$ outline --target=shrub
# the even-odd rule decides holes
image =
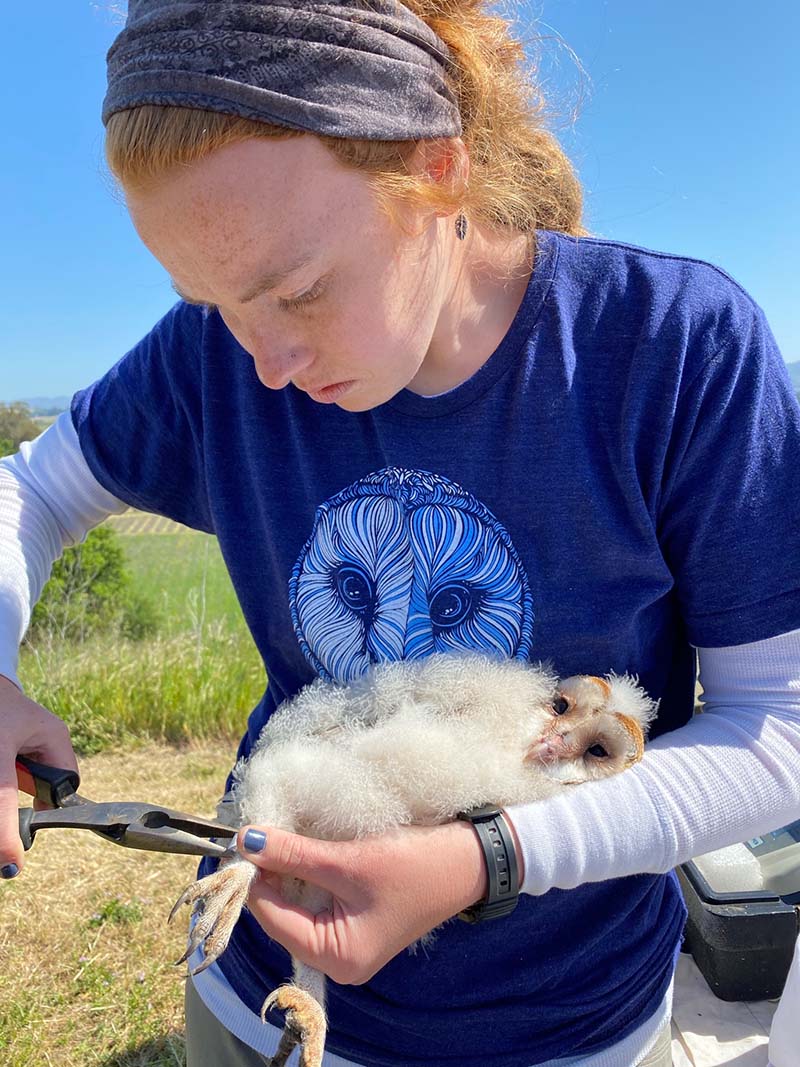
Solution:
[[[153,601],[136,589],[130,589],[123,607],[123,614],[121,620],[121,632],[123,636],[132,641],[140,641],[153,636],[157,633],[161,625],[162,619],[158,607]]]
[[[90,532],[82,544],[67,549],[54,565],[51,575],[34,610],[27,638],[28,643],[61,641],[80,642],[101,631],[116,631],[136,641],[157,632],[159,622],[157,609],[133,588],[131,577],[118,536],[109,526],[102,526]]]
[[[39,427],[32,417],[30,409],[26,404],[19,402],[8,404],[0,404],[0,442],[5,445],[10,441],[11,447],[5,454],[16,451],[22,441],[31,440],[38,436],[41,431]]]

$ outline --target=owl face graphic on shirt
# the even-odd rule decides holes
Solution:
[[[296,634],[305,655],[321,678],[346,683],[362,675],[374,662],[421,658],[436,652],[463,650],[487,651],[506,658],[529,659],[534,613],[527,578],[508,533],[494,515],[470,493],[444,477],[422,471],[386,468],[356,481],[317,508],[313,529],[294,567],[290,583],[290,605]]]

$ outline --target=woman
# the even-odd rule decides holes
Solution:
[[[265,872],[224,956],[187,986],[188,1063],[258,1064],[276,1050],[281,1017],[256,1018],[266,994],[288,976],[288,952],[329,974],[329,1064],[664,1067],[669,1058],[670,986],[685,914],[672,869],[679,861],[790,821],[798,809],[800,611],[798,526],[800,415],[763,313],[732,279],[710,265],[582,236],[579,187],[558,145],[540,127],[507,25],[473,0],[250,4],[138,0],[108,58],[107,154],[141,238],[170,273],[182,300],[108,375],[75,397],[71,414],[3,467],[11,526],[4,631],[21,638],[29,602],[56,551],[112,511],[133,504],[216,534],[270,681],[238,750],[244,756],[275,705],[315,677],[350,680],[372,662],[461,647],[550,662],[560,674],[630,669],[661,703],[653,744],[636,769],[563,797],[496,816],[518,851],[521,896],[514,913],[487,920],[487,869],[478,833],[467,821],[334,846],[258,827],[241,832],[239,845]],[[15,752],[34,752],[64,766],[74,762],[63,727],[14,687],[15,649],[8,639],[0,664],[6,782]],[[283,904],[268,875],[289,871],[329,888],[338,904],[318,918]],[[425,954],[402,951],[426,931],[471,906],[480,923],[447,923]],[[13,875],[22,861],[8,811],[0,862]],[[692,722],[696,652],[698,648],[707,714]]]

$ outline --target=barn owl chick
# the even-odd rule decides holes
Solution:
[[[264,824],[320,839],[349,840],[410,824],[433,825],[453,820],[458,813],[491,803],[500,807],[542,799],[570,785],[608,777],[641,759],[646,731],[656,706],[631,678],[578,676],[560,682],[549,670],[514,660],[501,660],[476,654],[449,653],[374,666],[361,680],[346,686],[317,681],[280,706],[264,727],[248,759],[233,769],[237,824]],[[222,954],[259,868],[238,855],[186,890],[174,906],[170,920],[182,903],[195,903],[198,912],[184,960],[202,943],[206,960],[192,973],[202,970]],[[280,987],[265,1000],[261,1018],[273,1006],[285,1012],[286,1027],[271,1067],[283,1067],[296,1044],[301,1044],[300,1067],[320,1067],[325,1040],[324,975],[294,960],[294,984]],[[283,897],[317,914],[331,904],[329,893],[291,877],[282,884]]]

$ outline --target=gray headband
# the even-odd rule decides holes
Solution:
[[[397,140],[460,135],[461,125],[457,104],[444,78],[451,57],[447,46],[429,27],[398,0],[277,0],[129,0],[127,24],[108,52],[108,90],[101,113],[104,124],[116,112],[144,104],[171,105],[210,110],[334,137]]]

